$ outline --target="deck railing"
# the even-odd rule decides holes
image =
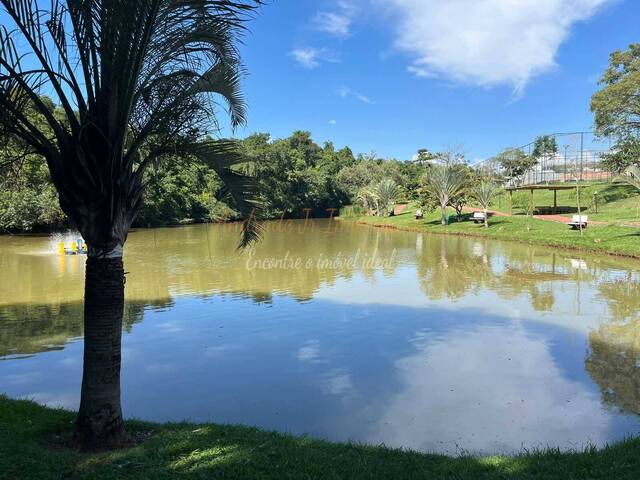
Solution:
[[[605,155],[613,152],[612,143],[609,139],[601,139],[592,132],[578,132],[576,133],[558,133],[550,135],[555,138],[556,148],[555,152],[542,152],[537,156],[535,165],[520,175],[515,175],[504,168],[501,162],[505,155],[520,155],[525,154],[530,157],[534,154],[535,141],[519,147],[507,148],[500,154],[474,165],[476,169],[484,173],[504,177],[508,186],[517,186],[550,183],[564,183],[580,181],[604,181],[612,179],[612,174],[604,166]]]

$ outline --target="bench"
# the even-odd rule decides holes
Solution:
[[[486,216],[484,212],[474,212],[472,218],[472,219],[474,222],[475,223],[484,223],[486,219]]]
[[[568,222],[568,224],[572,229],[587,228],[588,222],[588,216],[584,215],[573,215],[572,218],[571,222]]]

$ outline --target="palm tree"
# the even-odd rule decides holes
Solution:
[[[483,180],[472,189],[472,194],[475,199],[483,209],[484,215],[484,226],[488,229],[488,209],[499,188],[497,184],[493,182]]]
[[[372,210],[375,208],[377,212],[378,210],[379,199],[376,189],[370,186],[361,188],[356,195],[356,201],[360,202],[367,211],[367,215],[370,215]]]
[[[245,123],[245,104],[239,87],[243,71],[237,45],[247,19],[262,0],[53,0],[47,9],[37,0],[0,0],[5,19],[0,27],[0,136],[14,136],[45,158],[62,208],[84,237],[89,248],[86,266],[84,317],[84,361],[80,408],[77,417],[75,439],[84,448],[108,448],[128,442],[123,426],[120,398],[121,335],[124,300],[123,248],[132,223],[141,205],[145,171],[150,165],[176,153],[208,159],[229,182],[231,194],[240,210],[249,211],[253,203],[241,199],[250,189],[249,183],[231,167],[238,159],[232,142],[200,142],[211,123],[217,128],[216,115],[221,100],[234,127]],[[256,219],[251,215],[245,225],[244,243],[256,238]],[[34,108],[49,134],[23,113]],[[60,107],[53,113],[40,94],[48,93]]]
[[[428,191],[436,197],[441,210],[441,221],[442,225],[447,225],[447,218],[446,209],[453,197],[464,188],[466,180],[466,176],[462,170],[458,165],[450,163],[439,165],[431,165],[425,179],[425,185]]]
[[[384,179],[378,183],[375,188],[380,207],[379,212],[382,211],[386,214],[388,211],[389,204],[393,202],[398,195],[399,191],[399,187],[393,179]]]

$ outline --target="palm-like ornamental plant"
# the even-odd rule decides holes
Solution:
[[[488,220],[488,209],[493,199],[498,192],[499,187],[495,182],[483,180],[480,183],[473,187],[471,191],[474,198],[480,205],[483,209],[484,215],[484,225],[487,229],[489,227]]]
[[[440,165],[431,165],[425,179],[425,186],[428,192],[436,197],[441,210],[441,224],[446,226],[447,220],[446,209],[452,198],[464,188],[467,178],[463,170],[456,164],[447,163]]]
[[[253,205],[242,199],[250,184],[230,167],[239,160],[230,142],[199,142],[213,123],[215,129],[217,106],[224,105],[234,127],[245,122],[245,104],[239,88],[243,71],[237,46],[250,12],[258,6],[261,0],[53,0],[49,3],[35,0],[0,0],[7,21],[0,29],[0,136],[14,137],[45,158],[62,207],[87,242],[84,325],[85,345],[81,399],[76,428],[76,439],[83,447],[100,448],[120,445],[125,440],[120,401],[120,368],[124,289],[123,248],[130,227],[141,205],[145,169],[169,154],[195,155],[210,161],[229,182],[238,209],[248,211]],[[47,134],[24,114],[27,109],[34,109],[52,134]],[[255,221],[246,222],[244,242],[255,238]],[[60,107],[54,114],[41,96],[49,95]]]
[[[385,214],[388,212],[389,206],[396,198],[399,192],[399,187],[393,179],[388,178],[382,180],[376,185],[375,190],[377,197],[379,201],[379,210],[378,214],[384,213]]]
[[[375,188],[368,186],[369,187],[364,187],[359,190],[356,195],[356,201],[362,204],[366,210],[368,216],[373,209],[378,210],[379,200],[378,194]]]

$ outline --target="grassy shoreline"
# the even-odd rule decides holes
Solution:
[[[433,213],[420,220],[414,218],[414,208],[409,207],[405,212],[393,217],[360,216],[350,217],[338,217],[342,221],[350,221],[358,224],[409,231],[438,234],[488,238],[497,240],[516,241],[522,243],[583,251],[593,253],[602,253],[640,259],[640,228],[612,225],[590,225],[581,236],[579,231],[571,230],[567,225],[557,222],[546,221],[533,218],[529,220],[524,216],[494,216],[490,218],[490,228],[486,229],[483,225],[473,223],[470,219],[471,214],[465,214],[461,221],[457,221],[452,212],[450,225],[444,226],[440,224],[439,214]]]
[[[64,439],[70,438],[75,414],[63,410],[47,408],[26,400],[12,400],[0,395],[0,479],[56,479],[63,478],[122,479],[217,478],[240,479],[371,479],[376,478],[481,479],[631,479],[640,477],[640,439],[630,439],[602,449],[589,448],[579,452],[561,453],[556,450],[528,452],[509,457],[503,456],[480,457],[470,456],[451,457],[425,454],[383,447],[330,442],[266,431],[250,427],[209,424],[158,424],[135,421],[127,421],[127,429],[145,440],[133,448],[108,452],[82,453],[64,446]]]

